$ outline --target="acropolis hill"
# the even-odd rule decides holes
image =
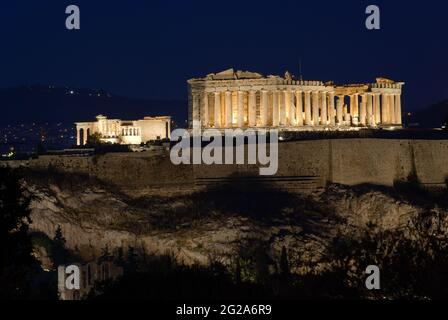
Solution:
[[[171,163],[168,150],[150,151],[139,154],[127,153],[112,153],[103,155],[85,156],[44,155],[35,160],[9,163],[14,166],[22,165],[45,170],[49,168],[72,173],[81,173],[105,181],[133,194],[144,192],[169,192],[177,190],[188,193],[212,185],[221,184],[233,179],[255,183],[271,183],[280,188],[296,191],[314,191],[333,183],[351,186],[365,184],[392,186],[398,181],[405,181],[410,176],[415,176],[424,186],[444,188],[448,177],[448,140],[419,138],[412,135],[405,138],[398,136],[358,135],[362,133],[376,132],[381,133],[382,128],[390,129],[402,126],[401,94],[404,83],[377,77],[375,83],[340,85],[329,82],[296,80],[288,71],[284,76],[264,76],[258,73],[229,70],[189,80],[189,117],[190,123],[199,121],[205,129],[248,128],[270,128],[279,129],[285,134],[289,131],[300,133],[292,139],[279,144],[278,173],[272,177],[259,177],[257,173],[259,165],[175,165]],[[125,137],[131,130],[139,143],[149,139],[139,135],[143,131],[141,121],[134,121],[131,126],[121,122],[100,117],[97,123],[93,123],[93,128],[99,127],[110,136],[116,137],[122,132]],[[169,137],[169,116],[146,118],[147,131],[154,136]],[[306,131],[320,135],[311,140],[300,136]],[[357,133],[351,137],[342,139],[342,134]]]
[[[115,152],[89,155],[79,154],[41,155],[35,160],[4,162],[0,164],[22,168],[29,191],[35,196],[32,205],[32,228],[52,237],[58,225],[62,227],[69,248],[84,257],[97,257],[105,246],[111,249],[129,246],[155,253],[174,252],[179,260],[190,263],[208,263],[211,253],[225,261],[243,246],[251,246],[253,239],[261,239],[268,244],[271,256],[278,260],[284,245],[306,261],[313,261],[317,256],[326,254],[321,249],[330,245],[337,230],[345,234],[363,234],[374,225],[383,230],[392,230],[408,225],[411,217],[429,208],[440,211],[437,204],[427,200],[425,206],[414,205],[414,197],[397,195],[395,186],[412,181],[425,188],[435,188],[446,192],[448,183],[448,140],[442,136],[419,136],[405,130],[379,130],[401,127],[401,89],[403,84],[380,78],[373,84],[338,86],[328,83],[295,80],[286,73],[285,78],[264,76],[231,70],[190,81],[189,122],[200,121],[204,129],[251,128],[280,129],[282,139],[292,132],[293,137],[278,144],[278,170],[275,176],[259,176],[259,165],[174,165],[170,160],[170,150],[162,147],[144,152]],[[124,141],[145,141],[140,123],[122,123],[114,119],[111,127],[104,117],[93,125],[107,133],[105,138]],[[167,119],[157,118],[157,127],[151,122],[147,126],[157,130],[156,136],[166,137]],[[80,136],[78,142],[83,145],[85,137]]]
[[[424,187],[436,187],[446,192],[448,172],[448,140],[362,139],[321,139],[306,141],[292,141],[279,144],[279,169],[277,175],[270,177],[259,177],[258,166],[240,165],[172,165],[167,150],[133,153],[113,153],[91,156],[42,156],[38,159],[22,162],[11,162],[10,166],[22,166],[28,188],[34,196],[32,207],[32,229],[53,237],[57,226],[61,226],[69,248],[87,259],[98,257],[106,245],[110,250],[130,246],[157,254],[173,252],[178,259],[186,263],[208,263],[211,254],[226,262],[241,247],[250,246],[252,239],[263,239],[271,249],[270,255],[278,260],[284,245],[308,262],[325,253],[320,249],[331,245],[332,234],[340,230],[345,234],[364,234],[373,224],[382,230],[394,230],[407,225],[411,217],[428,208],[441,211],[428,198],[426,208],[413,204],[414,197],[397,197],[393,187],[398,182],[406,182],[413,176]]]

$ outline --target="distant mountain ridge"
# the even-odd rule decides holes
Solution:
[[[437,128],[441,127],[443,123],[448,116],[448,100],[444,100],[434,104],[423,110],[413,113],[411,117],[406,122],[411,123],[419,124],[420,127],[429,128]]]
[[[177,100],[158,100],[122,97],[103,90],[64,87],[36,85],[37,86],[23,86],[0,89],[0,108],[2,112],[0,123],[39,122],[72,122],[93,120],[96,115],[103,114],[111,118],[118,118],[126,120],[138,119],[145,116],[166,115],[171,115],[179,126],[183,126],[187,117],[187,101]]]
[[[54,85],[35,85],[33,86],[23,86],[0,89],[0,124],[9,124],[25,122],[78,122],[94,120],[96,115],[103,114],[111,118],[117,118],[125,120],[139,119],[145,116],[166,115],[171,115],[178,126],[182,127],[186,125],[188,104],[186,100],[160,100],[122,97],[103,90],[52,86]],[[418,123],[422,127],[431,128],[440,127],[448,115],[448,99],[434,104],[423,110],[415,112],[410,116],[404,115],[405,123],[412,124]]]

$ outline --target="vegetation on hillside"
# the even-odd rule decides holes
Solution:
[[[26,195],[21,181],[18,174],[12,170],[4,168],[0,168],[0,278],[0,299],[40,299],[52,296],[48,283],[42,284],[42,270],[38,262],[33,255],[33,248],[31,239],[29,233],[29,226],[31,222],[29,205],[32,197]]]
[[[128,270],[125,276],[115,283],[110,282],[98,283],[94,292],[90,295],[89,299],[154,299],[158,300],[187,299],[199,299],[209,301],[227,299],[333,299],[412,299],[423,300],[444,298],[448,293],[448,257],[447,253],[448,247],[447,221],[446,217],[433,212],[428,212],[415,218],[406,230],[380,233],[373,233],[366,229],[363,237],[337,236],[327,254],[322,260],[310,265],[296,257],[289,256],[287,248],[283,248],[279,261],[273,261],[268,255],[266,243],[255,242],[237,252],[230,266],[212,257],[208,266],[179,264],[173,255],[155,256],[146,253],[139,256],[134,269]],[[377,265],[381,271],[381,290],[368,290],[365,285],[367,277],[365,270],[370,265]],[[298,264],[311,270],[318,270],[318,265],[324,264],[328,267],[321,271],[295,274],[289,271]]]

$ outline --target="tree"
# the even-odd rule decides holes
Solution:
[[[63,236],[61,227],[59,224],[57,228],[56,227],[55,235],[53,239],[52,256],[53,261],[53,265],[55,269],[60,265],[64,264],[67,260],[68,255],[67,253],[66,244],[66,240]]]
[[[280,272],[282,276],[288,276],[290,273],[290,271],[288,257],[286,248],[283,245],[282,249],[280,261]]]
[[[236,259],[235,278],[235,283],[237,284],[241,284],[241,268],[240,259],[238,259],[240,258]]]
[[[56,227],[55,235],[54,239],[53,239],[55,243],[60,245],[65,248],[66,240],[63,236],[62,231],[62,229],[60,225],[58,225],[57,229]]]
[[[98,259],[98,263],[100,263],[108,261],[112,261],[113,259],[113,258],[109,250],[109,248],[107,244],[106,246],[101,249],[101,254],[99,258]]]
[[[15,171],[5,168],[0,168],[0,276],[0,297],[12,299],[17,298],[23,298],[29,295],[33,274],[38,270],[38,264],[36,260],[32,255],[32,247],[31,240],[28,234],[29,226],[31,222],[29,205],[32,198],[25,195],[22,183]]]
[[[114,262],[117,266],[123,266],[125,265],[124,252],[122,247],[120,247],[116,250],[116,254],[113,256],[115,257]]]
[[[135,251],[134,247],[130,246],[128,248],[126,265],[125,268],[126,273],[132,273],[137,271],[138,267],[138,256],[135,252]]]
[[[102,138],[102,134],[97,132],[94,133],[88,136],[87,141],[87,145],[93,147],[98,146],[103,144]]]

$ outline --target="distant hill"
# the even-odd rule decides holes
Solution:
[[[428,128],[441,127],[443,122],[448,116],[448,100],[446,100],[438,103],[434,104],[423,110],[418,112],[413,113],[411,117],[408,118],[407,123],[418,123],[422,127]]]
[[[184,126],[187,118],[187,100],[159,100],[130,98],[118,96],[103,90],[48,86],[37,85],[35,86],[24,86],[0,89],[0,124],[10,124],[24,122],[62,122],[91,121],[99,114],[103,114],[111,118],[118,118],[126,120],[138,119],[145,116],[164,115],[171,115],[179,126]],[[410,116],[404,115],[405,123],[418,123],[422,127],[440,127],[448,115],[448,99],[430,106],[422,111],[415,112]]]
[[[121,97],[102,90],[47,86],[22,86],[12,88],[0,89],[0,108],[1,112],[0,123],[39,122],[64,122],[87,121],[93,120],[96,115],[103,114],[111,118],[118,118],[127,120],[138,119],[145,116],[164,115],[171,115],[179,126],[184,125],[187,115],[187,102],[178,100],[158,100],[140,99]]]

